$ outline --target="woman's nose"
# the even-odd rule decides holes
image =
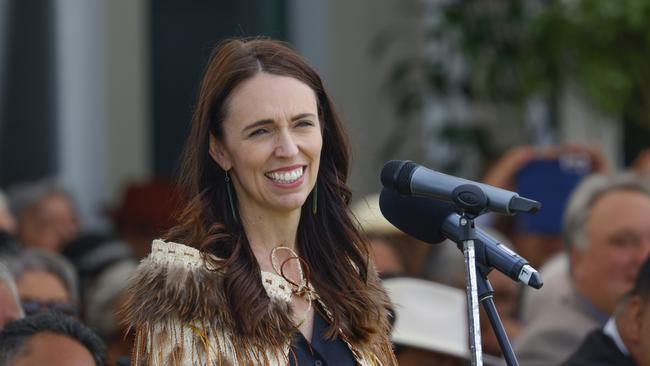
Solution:
[[[278,136],[278,140],[275,149],[275,155],[279,157],[289,157],[293,156],[298,153],[298,148],[293,136],[287,131],[282,131]]]

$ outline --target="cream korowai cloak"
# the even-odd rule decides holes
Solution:
[[[290,319],[291,285],[283,278],[275,274],[261,271],[262,285],[270,299],[269,309],[254,337],[242,337],[236,335],[234,320],[229,312],[223,288],[223,272],[209,268],[199,250],[185,245],[155,239],[150,255],[143,260],[130,282],[124,314],[128,326],[135,330],[135,341],[131,365],[164,366],[193,365],[288,365],[292,334],[279,334],[277,323]],[[387,335],[365,344],[353,345],[346,341],[359,365],[391,365],[393,360],[381,360],[383,355],[392,355],[389,339]],[[327,307],[320,301],[320,306],[328,313]],[[338,334],[345,341],[345,334]],[[373,281],[379,281],[374,274]]]

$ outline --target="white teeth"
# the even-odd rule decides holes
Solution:
[[[303,174],[303,167],[301,167],[289,172],[270,172],[265,175],[276,182],[285,184],[292,183],[298,180]]]

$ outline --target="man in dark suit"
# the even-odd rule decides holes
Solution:
[[[621,300],[616,311],[603,328],[590,332],[574,354],[565,362],[562,366],[600,366],[610,365],[633,366],[650,366],[650,259],[645,262],[640,271],[633,290]]]

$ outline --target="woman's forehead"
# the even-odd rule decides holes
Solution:
[[[232,93],[228,102],[228,114],[226,120],[248,123],[263,119],[290,119],[298,114],[309,113],[317,114],[317,105],[315,93],[308,85],[297,79],[287,76],[282,76],[261,72],[241,83]]]

